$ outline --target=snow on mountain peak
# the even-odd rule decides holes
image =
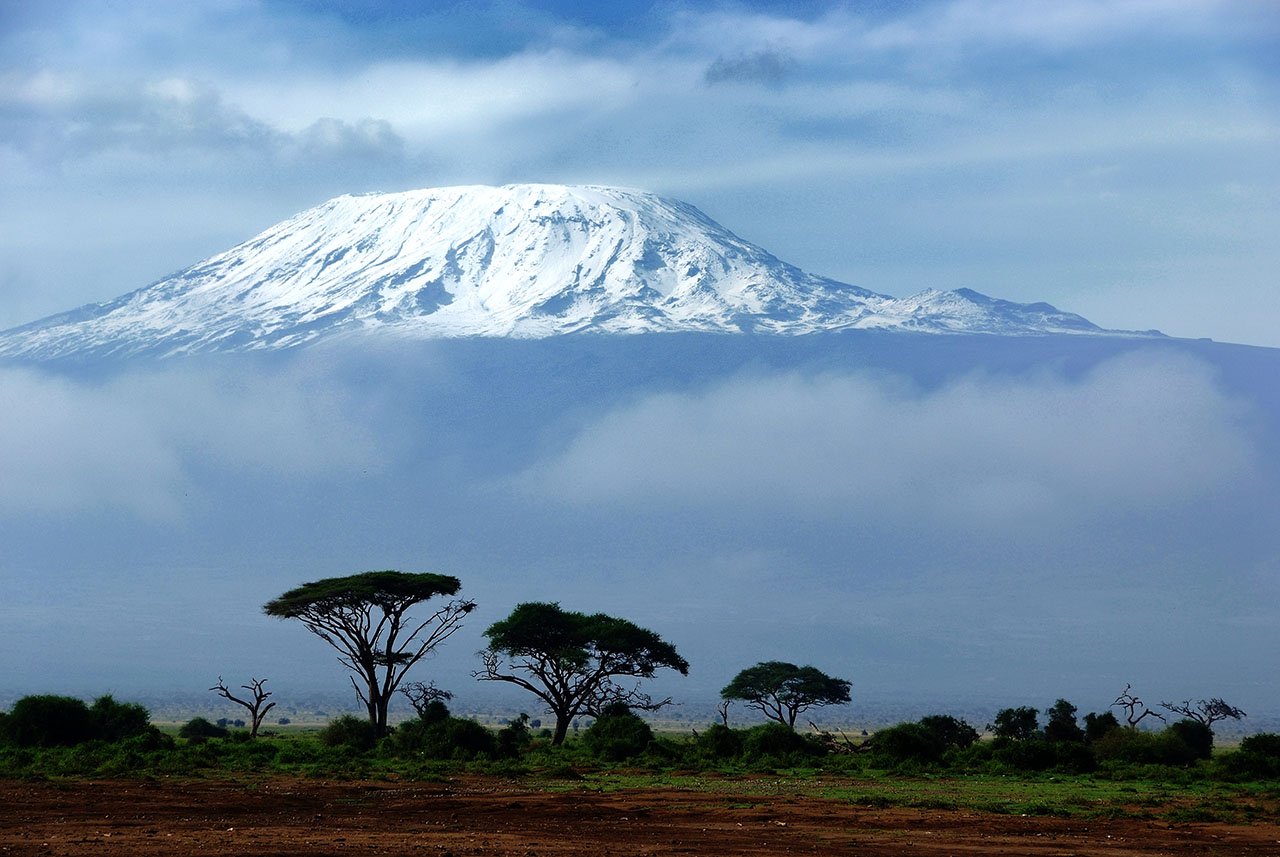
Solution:
[[[1082,318],[1043,304],[1020,305],[968,291],[932,291],[897,299],[803,272],[736,236],[690,205],[637,190],[609,187],[525,184],[500,187],[470,186],[338,197],[292,217],[238,246],[118,299],[44,319],[0,334],[0,355],[40,358],[86,353],[174,353],[290,347],[335,336],[378,332],[412,338],[475,336],[544,337],[573,332],[624,333],[691,331],[796,334],[838,328],[883,328],[932,332],[1041,333],[1104,333]]]

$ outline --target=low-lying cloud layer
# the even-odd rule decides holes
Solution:
[[[714,515],[717,510],[797,510],[820,520],[917,521],[930,527],[1004,529],[1034,522],[1053,524],[1159,511],[1214,496],[1246,478],[1255,453],[1245,407],[1217,389],[1209,367],[1186,359],[1143,356],[1111,361],[1074,380],[1050,373],[1018,378],[971,376],[926,393],[906,381],[853,374],[741,378],[696,394],[656,394],[583,428],[563,453],[525,473],[521,484],[536,495],[564,503],[632,509],[681,508]]]
[[[274,375],[176,369],[127,374],[104,381],[77,380],[30,369],[0,369],[0,516],[72,516],[80,512],[106,512],[126,524],[131,517],[170,521],[187,515],[186,494],[207,490],[210,473],[230,474],[250,485],[268,478],[283,481],[333,478],[354,470],[378,469],[384,463],[369,428],[370,414],[352,405],[353,395],[304,372],[288,371]]]

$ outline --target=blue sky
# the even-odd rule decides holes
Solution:
[[[197,4],[0,2],[0,327],[131,290],[232,244],[303,208],[338,194],[454,184],[539,181],[633,185],[690,201],[733,230],[805,269],[899,296],[923,289],[966,287],[1014,300],[1047,300],[1110,327],[1157,328],[1181,336],[1280,346],[1280,240],[1280,10],[1268,3],[1087,0],[1046,4],[991,0],[909,3],[314,3],[229,1]]]

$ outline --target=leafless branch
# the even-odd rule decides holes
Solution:
[[[252,699],[248,700],[234,695],[225,684],[220,675],[217,684],[209,690],[243,707],[249,712],[251,721],[251,737],[256,737],[262,721],[269,710],[275,706],[275,702],[266,703],[266,699],[272,695],[271,691],[266,691],[264,687],[267,679],[261,679],[251,678],[250,683],[240,686],[250,692]]]
[[[1238,720],[1248,715],[1244,711],[1229,704],[1220,698],[1212,698],[1208,700],[1201,699],[1197,701],[1193,707],[1191,700],[1185,700],[1179,704],[1175,704],[1168,702],[1161,702],[1161,706],[1170,711],[1201,723],[1209,727],[1216,722],[1227,719]]]
[[[454,695],[452,692],[438,688],[432,683],[413,682],[400,688],[399,692],[407,698],[419,716],[425,718],[432,702],[444,702],[452,699]]]

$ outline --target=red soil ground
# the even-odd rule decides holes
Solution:
[[[552,857],[559,855],[1097,855],[1280,855],[1280,825],[1177,824],[1129,819],[1103,821],[997,815],[963,810],[872,809],[811,797],[786,797],[751,805],[731,796],[669,789],[628,790],[611,793],[535,791],[517,781],[468,776],[445,783],[336,783],[297,779],[53,783],[0,781],[0,855],[253,855],[415,854],[454,857],[477,855]]]

